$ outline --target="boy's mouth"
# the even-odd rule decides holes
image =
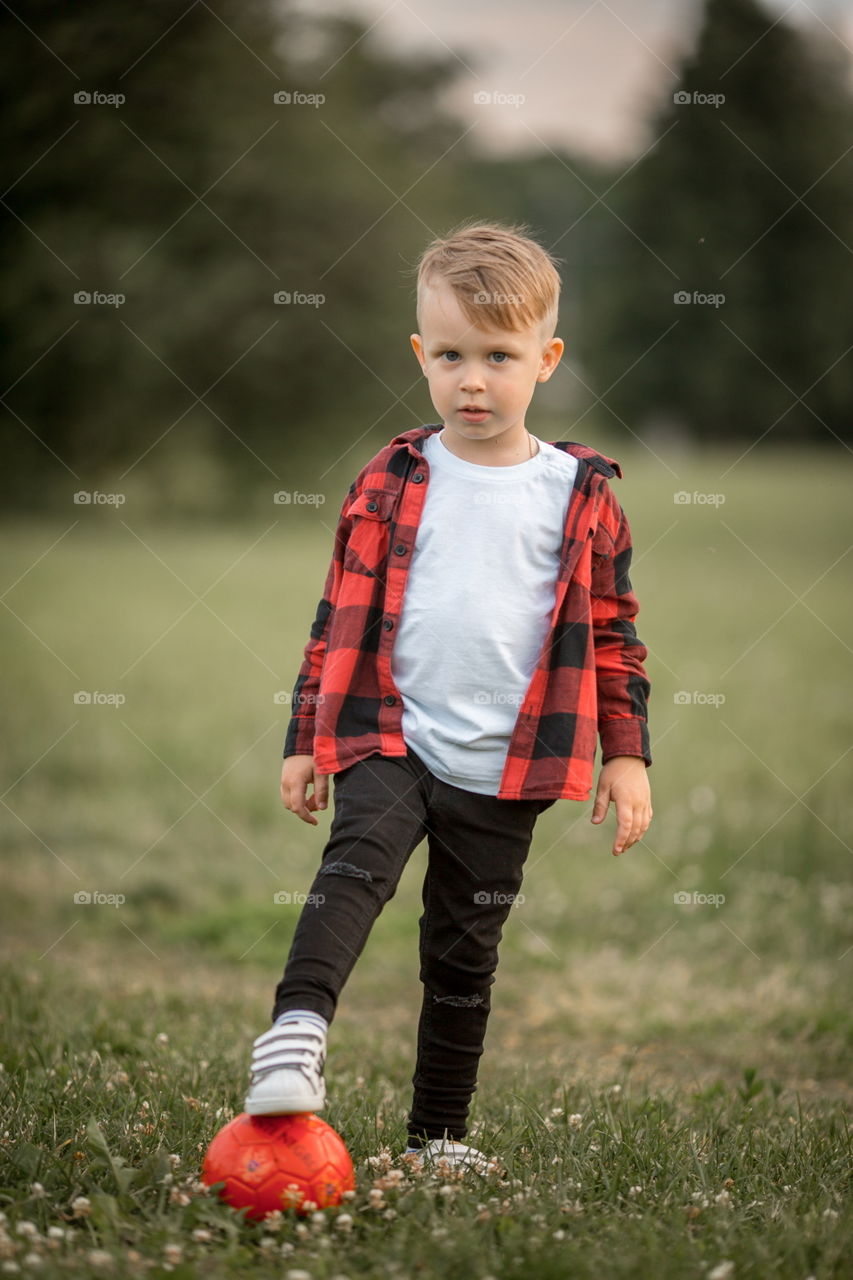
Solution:
[[[477,422],[484,420],[490,411],[486,409],[473,406],[467,406],[460,409],[460,414],[466,421]]]

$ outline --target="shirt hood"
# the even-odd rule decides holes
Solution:
[[[619,462],[583,443],[570,441],[548,441],[555,447],[563,450],[585,461],[595,469],[608,478],[615,476],[621,479],[623,474]],[[417,452],[421,452],[420,444],[427,435],[441,429],[442,424],[427,424],[398,434],[389,444],[389,449],[412,448]]]

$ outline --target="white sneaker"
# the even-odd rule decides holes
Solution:
[[[321,1111],[325,1105],[326,1095],[323,1073],[326,1057],[326,1032],[319,1023],[309,1019],[295,1018],[284,1022],[278,1022],[254,1041],[251,1069],[251,1083],[244,1102],[244,1111],[250,1115],[290,1114]]]
[[[484,1173],[497,1165],[495,1161],[476,1149],[465,1144],[444,1139],[431,1140],[423,1149],[407,1149],[404,1155],[420,1157],[415,1163],[425,1163],[431,1165],[441,1159],[446,1159],[451,1166],[462,1166]]]

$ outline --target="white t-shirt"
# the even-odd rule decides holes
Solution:
[[[513,466],[485,466],[463,460],[448,450],[438,431],[426,438],[422,449],[431,469],[426,498],[416,537],[392,657],[392,674],[403,700],[402,728],[404,739],[436,777],[449,784],[482,794],[497,795],[512,731],[546,636],[553,608],[567,511],[577,468],[577,458],[533,437],[539,448],[534,457]]]

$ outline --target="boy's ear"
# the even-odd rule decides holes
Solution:
[[[410,341],[415,354],[422,367],[424,362],[423,343],[419,334],[415,333],[410,335]]]
[[[543,381],[548,380],[559,363],[565,347],[563,340],[555,336],[550,341],[543,352],[538,380]]]

